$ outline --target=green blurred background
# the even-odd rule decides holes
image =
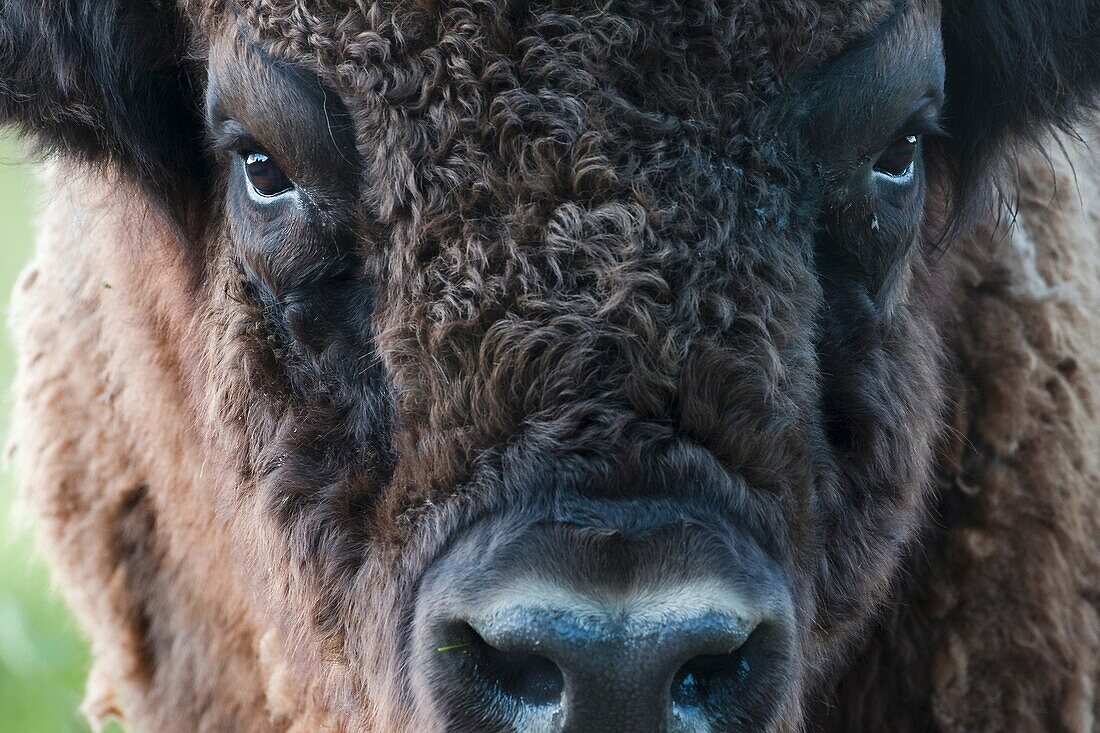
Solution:
[[[83,681],[89,667],[89,655],[83,639],[50,582],[48,571],[36,556],[33,545],[33,532],[26,519],[13,512],[16,490],[11,468],[5,464],[0,471],[0,733],[51,733],[89,730],[77,711],[82,695]],[[22,147],[12,137],[0,137],[0,287],[6,324],[8,300],[19,272],[29,258],[33,247],[34,225],[41,209],[42,192],[32,165],[23,164]],[[12,406],[13,348],[6,326],[0,339],[0,383],[3,387],[0,403],[0,428],[6,443]]]

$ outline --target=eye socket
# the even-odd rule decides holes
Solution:
[[[920,141],[920,135],[907,135],[893,142],[890,146],[885,149],[874,164],[874,171],[893,178],[905,178],[912,172]]]
[[[282,170],[269,156],[261,152],[251,151],[241,153],[245,174],[250,185],[257,194],[264,197],[276,197],[290,190],[294,185]]]

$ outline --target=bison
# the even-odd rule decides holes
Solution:
[[[1100,701],[1100,159],[1087,145],[1100,131],[1090,105],[1100,85],[1100,0],[5,0],[0,6],[0,119],[30,135],[46,160],[50,199],[37,252],[17,288],[13,317],[21,358],[14,444],[26,499],[41,519],[42,544],[94,647],[85,713],[147,731],[1043,732],[1096,730]]]

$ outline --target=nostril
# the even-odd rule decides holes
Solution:
[[[483,641],[477,665],[484,681],[498,687],[501,693],[526,706],[540,707],[559,704],[564,688],[564,680],[560,669],[548,658],[529,653],[500,651]]]
[[[754,729],[773,718],[780,695],[776,693],[789,685],[791,668],[787,626],[779,623],[763,623],[755,628],[738,648],[725,654],[702,654],[691,658],[681,666],[673,677],[669,694],[673,715],[681,721],[701,725],[700,721],[722,721],[725,726],[737,729],[748,726]]]
[[[679,707],[705,709],[710,707],[724,697],[732,695],[748,678],[750,667],[748,660],[738,652],[729,654],[697,656],[682,666],[674,677],[671,689],[671,698],[674,705]]]
[[[553,661],[541,655],[519,651],[507,651],[499,649],[489,643],[471,627],[467,627],[466,634],[473,663],[474,673],[479,682],[522,707],[556,706],[560,703],[564,689],[563,673]]]

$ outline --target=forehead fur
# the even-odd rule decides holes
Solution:
[[[307,65],[347,90],[370,78],[367,69],[372,64],[420,55],[432,45],[459,51],[462,41],[475,42],[484,54],[509,50],[508,44],[522,34],[582,28],[608,44],[609,56],[615,47],[630,45],[634,51],[668,42],[668,49],[685,53],[712,51],[728,74],[743,82],[784,76],[836,52],[868,32],[897,5],[899,0],[704,0],[679,4],[656,2],[533,2],[529,0],[465,0],[458,2],[430,0],[381,0],[373,3],[320,0],[185,0],[185,6],[207,34],[227,17],[238,19],[277,57]]]

